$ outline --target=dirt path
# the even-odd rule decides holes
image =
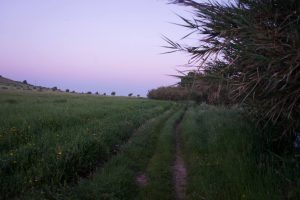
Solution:
[[[186,197],[186,182],[187,172],[185,164],[183,159],[181,147],[181,122],[180,122],[176,124],[175,134],[176,150],[175,161],[173,171],[174,182],[176,195],[176,199],[179,200],[184,200]]]

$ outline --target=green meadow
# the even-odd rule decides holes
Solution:
[[[244,116],[242,109],[200,105],[189,102],[177,102],[151,100],[140,98],[115,97],[48,92],[22,92],[8,90],[0,92],[0,199],[106,199],[117,200],[146,199],[150,200],[165,199],[207,199],[216,200],[249,199],[297,199],[300,195],[298,186],[292,184],[299,175],[299,167],[285,158],[273,154],[259,144],[260,130],[256,129],[254,124]],[[178,183],[175,177],[174,167],[178,152],[177,146],[179,142],[186,172]],[[176,190],[176,184],[180,184],[182,190]]]

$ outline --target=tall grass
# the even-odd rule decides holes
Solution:
[[[0,165],[0,185],[1,199],[5,199],[9,197],[17,196],[30,190],[42,192],[48,187],[56,187],[76,182],[81,177],[85,177],[94,170],[96,166],[104,162],[117,152],[119,146],[128,140],[136,128],[142,124],[148,119],[153,117],[169,108],[171,104],[166,102],[156,102],[144,100],[121,98],[77,96],[71,95],[23,94],[10,94],[0,95],[0,154],[1,158]],[[10,103],[12,99],[17,103]]]
[[[183,121],[184,156],[187,163],[188,178],[187,195],[188,199],[234,200],[247,199],[259,200],[276,199],[298,199],[300,194],[299,179],[300,175],[298,166],[287,157],[281,157],[269,151],[260,141],[261,131],[256,129],[254,125],[243,116],[241,110],[233,110],[208,106],[200,106],[189,109],[186,116]]]

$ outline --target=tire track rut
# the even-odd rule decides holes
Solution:
[[[182,153],[181,134],[181,129],[182,131],[181,125],[184,114],[183,114],[182,118],[177,123],[175,129],[175,141],[176,147],[175,156],[175,160],[173,168],[173,173],[175,192],[175,198],[178,200],[182,200],[186,199],[186,187],[187,171],[185,163],[183,157]]]

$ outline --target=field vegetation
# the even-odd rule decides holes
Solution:
[[[189,108],[182,123],[182,134],[184,158],[187,164],[188,175],[187,188],[187,199],[229,200],[250,199],[264,200],[299,199],[300,195],[299,179],[300,175],[299,168],[299,162],[297,165],[297,160],[289,155],[279,156],[273,152],[271,146],[266,147],[262,139],[262,130],[258,130],[255,126],[242,110],[203,105]],[[269,129],[264,129],[265,134],[270,134],[275,130]]]
[[[34,93],[28,94],[13,94],[7,93],[0,96],[1,107],[0,108],[0,141],[1,163],[0,168],[1,178],[0,182],[1,194],[6,198],[21,194],[29,190],[34,190],[37,188],[50,187],[75,182],[91,173],[96,167],[108,159],[119,150],[119,146],[126,142],[130,137],[136,128],[142,124],[147,120],[163,112],[170,107],[172,103],[166,102],[155,102],[144,100],[127,99],[108,97],[102,98],[74,95],[54,95]]]
[[[261,130],[257,130],[252,121],[246,117],[243,109],[199,105],[189,102],[178,103],[125,97],[106,97],[86,95],[43,93],[36,92],[26,93],[20,92],[14,93],[10,92],[0,93],[0,150],[1,154],[0,169],[1,199],[112,199],[116,200],[137,199],[177,199],[174,178],[174,162],[177,156],[176,149],[177,141],[180,141],[187,172],[185,187],[185,199],[291,199],[297,199],[300,193],[297,183],[300,176],[297,161],[287,156],[279,156],[261,143]],[[177,136],[179,123],[181,128],[179,138]]]
[[[170,1],[193,9],[193,17],[189,19],[180,16],[184,27],[192,31],[186,38],[193,34],[202,37],[193,45],[183,45],[164,37],[171,52],[183,51],[192,56],[190,62],[196,69],[184,74],[177,76],[180,80],[177,86],[169,87],[162,87],[149,91],[148,97],[154,100],[133,97],[133,93],[129,93],[127,97],[117,97],[115,90],[108,94],[112,96],[95,95],[91,92],[78,94],[69,90],[65,92],[56,87],[48,88],[32,85],[26,81],[19,82],[0,77],[0,199],[48,199],[125,200],[140,199],[155,200],[159,199],[198,200],[237,200],[241,199],[256,200],[298,200],[300,196],[300,135],[299,44],[300,2],[295,0],[240,0],[226,4],[213,1],[204,2],[189,0],[183,1]]]

